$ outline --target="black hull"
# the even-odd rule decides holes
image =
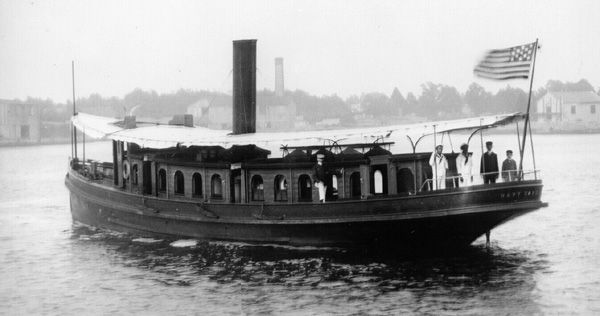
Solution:
[[[428,247],[466,246],[482,235],[499,225],[514,218],[547,205],[540,201],[542,189],[541,181],[526,181],[443,190],[409,196],[391,196],[362,200],[321,203],[269,204],[194,203],[190,201],[166,200],[151,196],[143,196],[89,182],[75,173],[69,173],[66,179],[66,184],[70,191],[71,212],[74,221],[96,227],[142,235],[272,244],[281,244],[299,246],[332,246],[349,247],[376,246],[405,248],[417,246]]]

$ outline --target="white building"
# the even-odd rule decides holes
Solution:
[[[41,106],[30,104],[24,104],[8,101],[0,100],[0,143],[36,143],[41,141]]]
[[[600,126],[600,97],[592,91],[581,91],[577,92],[549,92],[537,101],[537,112],[538,122],[551,123],[575,123],[583,125],[586,127],[596,126]]]

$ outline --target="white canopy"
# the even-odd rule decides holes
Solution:
[[[135,143],[143,147],[155,148],[159,149],[180,146],[220,146],[228,148],[234,145],[248,145],[252,144],[262,147],[285,145],[310,145],[321,144],[327,141],[331,142],[346,143],[370,143],[376,141],[394,141],[408,137],[415,140],[427,135],[455,131],[494,127],[509,124],[524,117],[523,113],[516,113],[456,120],[380,127],[300,132],[284,132],[270,133],[262,132],[250,134],[232,135],[230,131],[222,130],[214,130],[201,127],[188,127],[173,125],[156,125],[126,129],[115,124],[120,120],[80,113],[72,118],[74,125],[88,135],[95,138],[104,138]]]

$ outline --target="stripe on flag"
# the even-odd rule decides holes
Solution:
[[[480,63],[474,68],[474,74],[480,77],[496,80],[503,80],[520,78],[527,79],[529,75],[534,49],[535,42],[528,44],[502,49],[492,50],[488,51],[486,55]]]

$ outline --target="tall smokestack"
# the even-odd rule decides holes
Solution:
[[[257,40],[239,40],[233,42],[233,134],[256,133],[256,44]]]
[[[277,96],[282,97],[284,94],[284,82],[283,63],[283,59],[282,57],[279,57],[275,58],[275,92]]]

